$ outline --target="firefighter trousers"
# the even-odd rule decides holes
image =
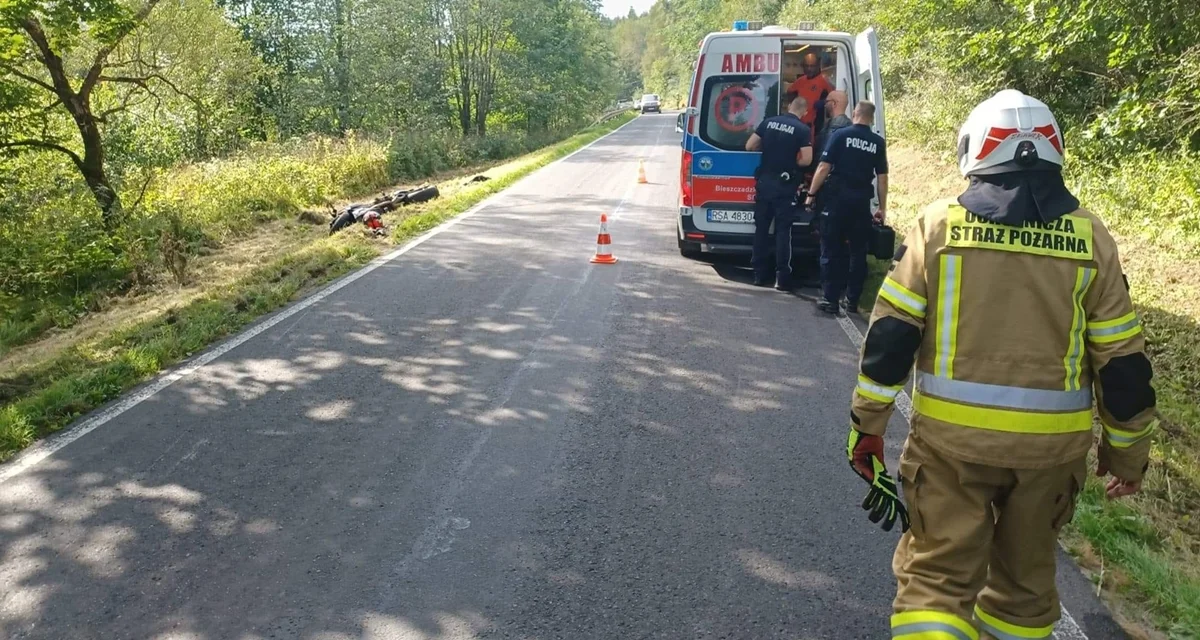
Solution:
[[[962,462],[938,452],[914,432],[906,443],[900,464],[903,492],[911,519],[911,528],[900,540],[892,562],[898,585],[892,621],[892,637],[913,640],[940,638],[1015,640],[1050,638],[1061,611],[1055,584],[1057,539],[1061,527],[1071,520],[1086,473],[1085,457],[1043,470],[1010,469]]]

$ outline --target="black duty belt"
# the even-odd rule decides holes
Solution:
[[[776,171],[762,171],[757,174],[757,179],[777,180],[786,184],[799,184],[802,174],[801,170],[795,170],[774,172]]]

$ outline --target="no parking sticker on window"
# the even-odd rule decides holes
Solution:
[[[760,120],[762,111],[762,103],[754,97],[750,90],[741,86],[731,86],[720,93],[717,97],[715,103],[716,120],[719,126],[727,131],[740,133],[751,129]]]

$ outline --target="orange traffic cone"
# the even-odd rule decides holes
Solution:
[[[608,231],[606,214],[601,214],[600,227],[598,236],[596,253],[590,261],[597,264],[615,264],[618,260],[610,253],[611,238]]]
[[[639,160],[638,176],[637,180],[638,184],[647,184],[648,182],[646,176],[644,164],[644,160]]]

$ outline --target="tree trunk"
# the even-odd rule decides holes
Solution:
[[[454,99],[458,114],[459,124],[464,138],[471,134],[472,122],[472,80],[471,67],[473,60],[469,31],[465,29],[469,12],[466,7],[451,5],[446,13],[449,19],[447,26],[448,44],[447,48],[451,65],[456,75],[457,89]],[[463,10],[456,12],[455,8]]]
[[[107,231],[114,231],[119,227],[122,209],[118,194],[112,187],[102,164],[97,163],[93,166],[85,166],[80,168],[85,180],[92,192],[97,203],[101,210],[104,226]]]
[[[79,130],[84,149],[82,157],[77,163],[79,169],[100,208],[105,229],[111,232],[120,226],[122,212],[119,197],[107,175],[105,167],[105,155],[100,130],[86,98],[74,95],[64,101]]]
[[[347,6],[348,0],[334,0],[335,19],[334,32],[336,61],[335,78],[338,127],[339,133],[344,134],[350,127],[350,90],[351,86],[349,52],[346,43],[346,35],[349,30],[349,10]]]
[[[488,104],[489,100],[486,94],[486,86],[480,86],[475,105],[475,130],[477,135],[481,137],[486,136],[486,121],[489,108]]]
[[[192,101],[196,119],[195,152],[197,159],[208,158],[209,154],[208,121],[206,111],[199,101]]]
[[[461,83],[459,94],[459,118],[464,138],[471,134],[472,122],[472,107],[471,92],[469,87],[469,83]]]
[[[83,176],[101,211],[103,223],[107,231],[111,232],[117,229],[121,222],[121,202],[107,175],[104,164],[105,158],[103,143],[99,126],[90,104],[91,90],[99,80],[102,72],[104,59],[116,44],[111,44],[98,57],[96,63],[90,68],[79,91],[72,89],[62,58],[53,51],[40,22],[30,16],[19,23],[38,48],[44,66],[52,81],[52,86],[47,86],[70,114],[79,131],[84,150],[82,157],[71,151],[52,144],[43,146],[66,152],[72,159]],[[138,13],[137,21],[141,22],[159,0],[149,0]]]

